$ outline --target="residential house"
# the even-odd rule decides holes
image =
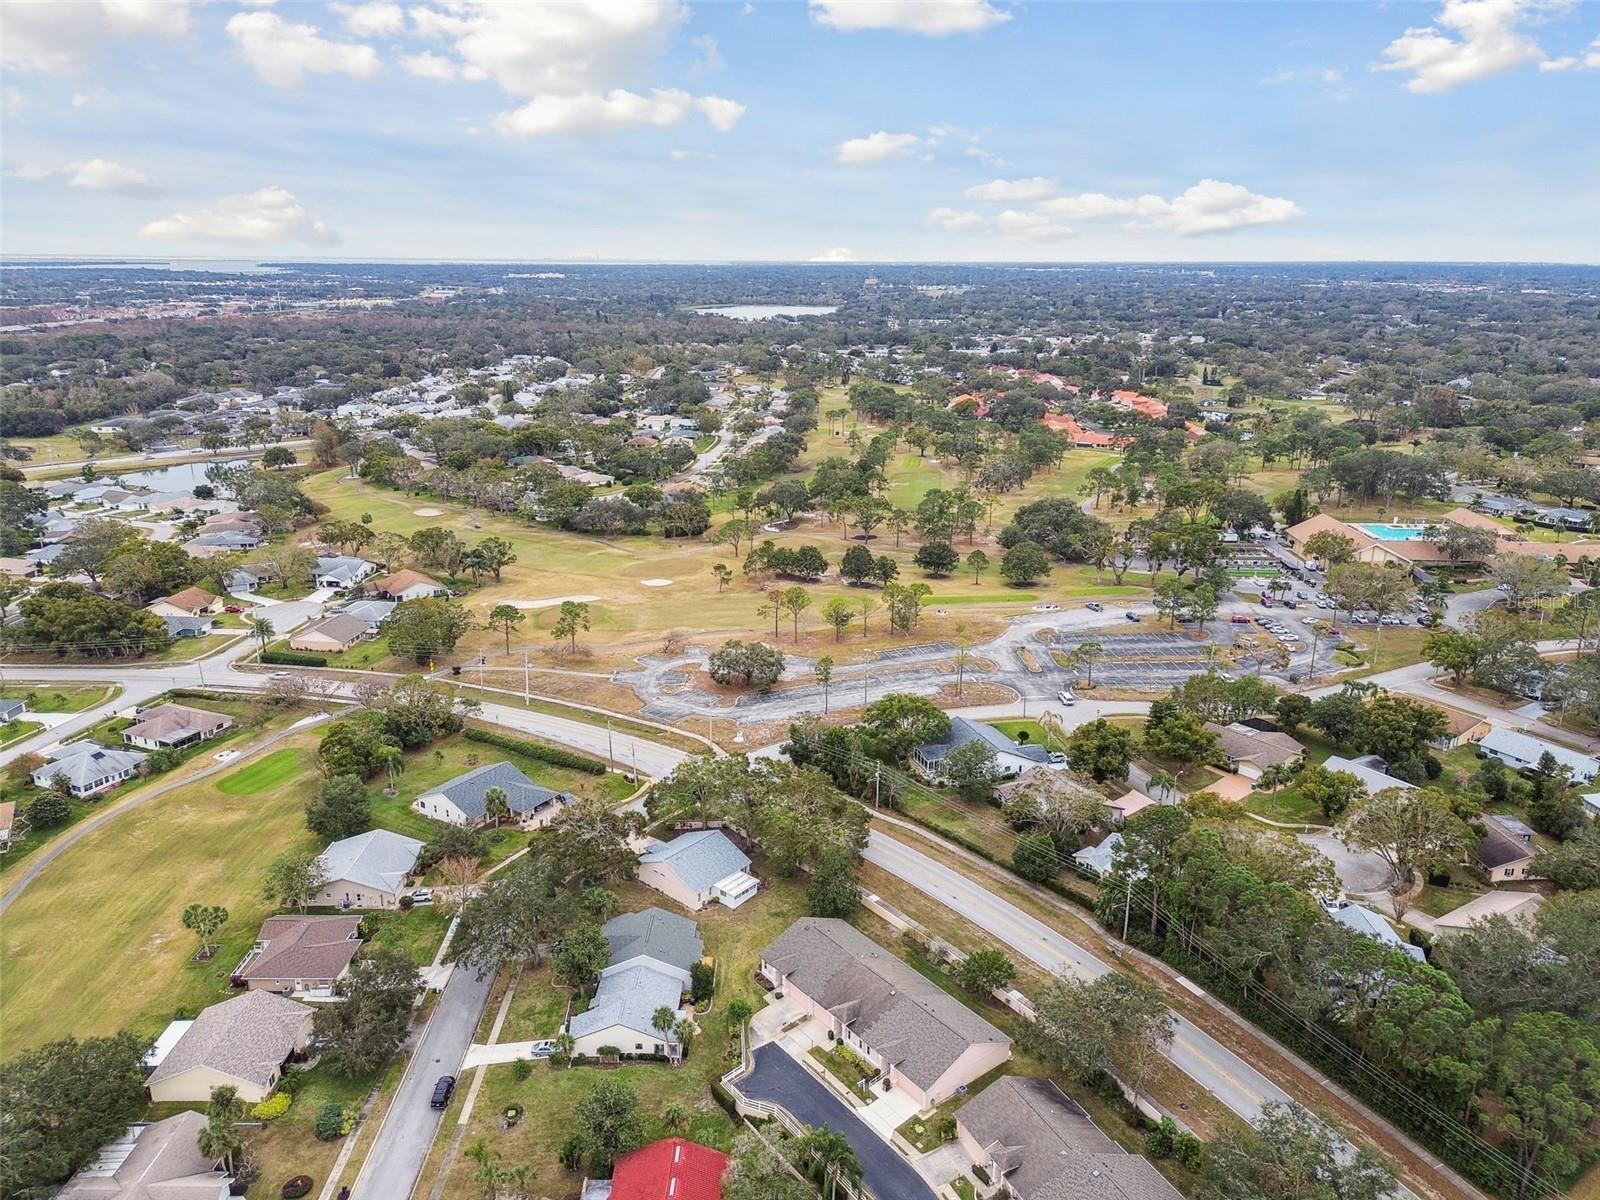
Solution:
[[[403,601],[431,597],[449,593],[449,589],[426,575],[409,569],[403,569],[367,584],[372,592],[382,600]]]
[[[199,558],[215,557],[255,549],[264,544],[261,535],[242,531],[202,532],[183,544],[182,548],[190,557]]]
[[[1436,710],[1445,718],[1446,724],[1445,732],[1429,743],[1440,750],[1449,750],[1480,741],[1493,727],[1489,721],[1475,714],[1449,706],[1424,700],[1418,702]]]
[[[588,1191],[595,1185],[587,1181],[581,1200],[659,1200],[722,1200],[722,1180],[730,1161],[726,1154],[679,1137],[670,1137],[621,1155],[614,1163],[612,1177],[605,1190]]]
[[[268,918],[262,925],[255,944],[232,973],[233,985],[285,993],[325,993],[344,975],[360,947],[360,917],[295,915]]]
[[[1525,500],[1492,494],[1479,496],[1472,501],[1471,507],[1479,512],[1510,519],[1531,514],[1538,511],[1539,506]]]
[[[1156,399],[1131,390],[1117,390],[1110,393],[1109,402],[1118,407],[1141,414],[1155,420],[1165,419],[1168,414],[1168,405]]]
[[[1119,832],[1113,832],[1105,837],[1098,845],[1084,847],[1073,853],[1073,861],[1086,870],[1091,872],[1097,877],[1103,877],[1111,871],[1114,857],[1123,844],[1123,835]]]
[[[16,804],[12,801],[2,801],[0,805],[0,853],[10,848],[16,821]]]
[[[160,614],[168,636],[174,639],[208,636],[215,626],[215,619],[210,616],[182,616],[170,614]]]
[[[361,834],[332,842],[321,856],[319,861],[325,882],[310,903],[316,907],[397,909],[424,843],[419,840],[384,830],[372,830]]]
[[[510,762],[501,761],[474,768],[417,797],[411,805],[413,810],[434,819],[457,825],[477,826],[489,820],[484,798],[491,789],[498,788],[504,793],[511,817],[525,830],[544,825],[573,800],[570,796],[536,784]]]
[[[1479,757],[1491,757],[1518,771],[1533,770],[1547,753],[1559,766],[1569,767],[1573,783],[1588,783],[1600,775],[1600,760],[1555,743],[1498,725],[1478,740]]]
[[[1039,420],[1047,429],[1066,434],[1076,448],[1111,449],[1131,442],[1131,438],[1083,426],[1074,417],[1061,414],[1047,414]]]
[[[0,557],[0,575],[18,579],[36,578],[43,574],[43,565],[33,557],[34,551],[27,556],[21,557]]]
[[[81,798],[107,790],[135,776],[147,755],[138,751],[105,748],[89,740],[81,740],[46,753],[47,763],[34,771],[31,777],[36,787],[50,788],[58,776],[65,777],[70,794]]]
[[[213,738],[232,725],[231,717],[205,710],[175,703],[166,703],[140,712],[138,722],[123,731],[124,743],[147,749],[177,748]]]
[[[703,945],[694,922],[656,907],[635,913],[621,914],[602,927],[612,952],[587,1009],[569,1019],[568,1030],[575,1040],[575,1053],[594,1056],[606,1047],[625,1054],[680,1056],[681,1048],[673,1033],[655,1028],[654,1016],[662,1007],[678,1013],[692,980],[691,967],[703,957]]]
[[[1326,770],[1342,772],[1355,776],[1361,783],[1369,796],[1388,788],[1410,789],[1415,785],[1386,774],[1387,764],[1375,755],[1364,755],[1353,760],[1338,756],[1330,756],[1321,764]]]
[[[339,612],[362,620],[375,630],[393,611],[397,602],[390,600],[358,600],[347,603],[340,608]]]
[[[943,739],[916,747],[910,754],[910,764],[915,771],[936,783],[949,783],[941,771],[942,760],[955,748],[973,741],[983,741],[995,751],[995,772],[1003,779],[1013,778],[1049,761],[1048,753],[1043,746],[1013,742],[993,726],[959,717],[951,717],[950,731]]]
[[[1330,918],[1359,935],[1373,939],[1392,949],[1399,950],[1420,961],[1425,957],[1422,948],[1411,944],[1401,939],[1392,926],[1375,910],[1345,898],[1323,902],[1323,908]]]
[[[375,627],[360,618],[341,612],[321,618],[291,635],[289,645],[293,650],[324,653],[342,653],[358,643],[375,636]]]
[[[1494,916],[1502,916],[1516,924],[1525,926],[1531,921],[1544,901],[1538,893],[1492,890],[1435,919],[1434,924],[1434,938],[1452,936]]]
[[[22,718],[28,710],[27,702],[23,699],[12,699],[0,698],[0,725],[8,724]]]
[[[250,594],[256,592],[264,581],[260,574],[248,568],[241,567],[230,570],[222,578],[223,587],[231,594]]]
[[[245,1103],[260,1103],[277,1087],[284,1065],[306,1049],[312,1034],[312,1008],[268,991],[248,991],[202,1010],[148,1078],[146,1087],[153,1102],[205,1102],[214,1087],[233,1086]]]
[[[1046,1079],[1005,1075],[995,1081],[956,1110],[956,1142],[1003,1194],[1021,1200],[1178,1200],[1182,1195],[1146,1157],[1126,1151],[1096,1126],[1085,1110]]]
[[[362,582],[378,570],[377,565],[359,557],[345,555],[317,556],[314,573],[314,581],[317,588],[323,588],[341,590]]]
[[[123,1135],[102,1147],[94,1161],[77,1172],[55,1196],[55,1200],[223,1200],[230,1195],[231,1176],[222,1171],[218,1163],[199,1151],[199,1137],[208,1122],[203,1111],[187,1110],[153,1123],[134,1123]]]
[[[167,597],[158,600],[147,606],[148,610],[158,615],[167,615],[191,617],[214,614],[222,610],[223,602],[213,594],[197,587],[189,587]]]
[[[1576,531],[1582,531],[1590,529],[1594,511],[1561,507],[1539,508],[1533,515],[1532,519],[1536,524]]]
[[[1493,883],[1524,880],[1537,877],[1529,869],[1540,848],[1534,843],[1534,830],[1523,822],[1511,816],[1491,814],[1482,818],[1485,834],[1476,847],[1475,858],[1478,865],[1486,872]]]
[[[1208,721],[1204,727],[1216,736],[1228,769],[1254,783],[1271,767],[1292,765],[1302,760],[1305,753],[1304,747],[1287,733],[1260,730],[1238,723],[1223,725]]]
[[[923,1108],[933,1107],[1011,1057],[1011,1039],[940,987],[840,919],[807,917],[799,920],[761,952],[760,973],[786,1000],[820,1023],[830,1041],[839,1041],[882,1073],[875,1089],[901,1091]]]
[[[695,912],[714,901],[730,908],[737,908],[756,894],[759,882],[746,871],[751,861],[722,830],[710,829],[685,833],[666,842],[655,842],[641,854],[638,872],[638,880]]]
[[[1149,808],[1157,806],[1157,802],[1147,795],[1136,789],[1132,789],[1119,798],[1108,802],[1105,806],[1110,820],[1113,824],[1120,826],[1133,816]]]

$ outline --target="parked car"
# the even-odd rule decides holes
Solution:
[[[453,1094],[456,1084],[456,1078],[451,1075],[442,1075],[436,1082],[430,1102],[431,1108],[440,1109],[447,1107]]]
[[[1090,601],[1085,604],[1086,610],[1098,613],[1103,612],[1103,606],[1100,602]]]
[[[1076,705],[1076,696],[1069,690],[1063,690],[1058,692],[1057,697],[1058,702],[1066,706]]]
[[[227,605],[224,611],[229,614],[239,614],[243,612],[242,606],[236,605]]]
[[[1060,605],[1053,603],[1042,603],[1034,606],[1036,612],[1054,612],[1060,610]]]
[[[410,892],[409,896],[413,904],[429,904],[433,903],[433,892],[431,888],[416,888]]]
[[[287,679],[291,677],[291,673],[287,671],[276,671],[271,673],[270,678],[273,679]]]
[[[547,1059],[553,1054],[556,1044],[552,1038],[533,1042],[530,1047],[529,1057],[533,1059]]]
[[[1071,762],[1065,753],[1058,751],[1051,751],[1048,755],[1048,761],[1051,766],[1066,766]]]
[[[1132,611],[1128,611],[1125,615],[1126,619],[1131,622],[1138,622],[1142,620],[1141,616],[1138,612]]]

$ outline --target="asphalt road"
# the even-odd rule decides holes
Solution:
[[[880,1200],[934,1200],[934,1193],[920,1175],[822,1083],[814,1078],[776,1043],[770,1043],[753,1050],[753,1072],[738,1083],[739,1090],[751,1098],[771,1101],[782,1105],[805,1126],[829,1128],[845,1136],[863,1167],[863,1181]]]
[[[473,969],[454,970],[424,1031],[352,1191],[352,1200],[407,1200],[414,1189],[439,1128],[443,1112],[430,1107],[430,1099],[438,1077],[457,1074],[485,1008],[494,977],[493,971],[478,979]]]

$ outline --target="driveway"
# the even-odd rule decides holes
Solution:
[[[805,1125],[827,1127],[845,1136],[862,1165],[864,1182],[880,1200],[934,1200],[935,1194],[912,1166],[875,1134],[853,1111],[776,1043],[759,1047],[753,1052],[754,1068],[737,1086],[747,1097],[779,1103]]]
[[[429,1107],[434,1084],[442,1074],[459,1075],[463,1060],[485,1007],[495,973],[489,972],[480,980],[471,968],[454,970],[415,1051],[353,1189],[353,1200],[405,1200],[411,1195],[437,1133],[444,1112]]]

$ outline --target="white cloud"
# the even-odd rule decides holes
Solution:
[[[281,243],[331,245],[339,242],[339,235],[324,222],[312,216],[291,193],[280,187],[272,186],[248,193],[224,197],[208,208],[179,212],[148,223],[138,231],[142,237],[193,243],[259,246]]]
[[[1575,69],[1600,69],[1600,36],[1589,44],[1581,55],[1570,55],[1544,61],[1539,64],[1540,70],[1544,72],[1554,72]]]
[[[448,58],[430,51],[426,51],[402,58],[402,66],[409,73],[420,77],[441,80],[453,79],[457,74],[457,67]]]
[[[389,0],[373,0],[369,3],[353,4],[335,4],[331,6],[335,12],[339,13],[347,30],[358,37],[379,37],[396,35],[403,31],[405,23],[404,13],[400,5]]]
[[[1038,204],[1037,211],[1053,217],[1069,220],[1090,220],[1122,215],[1131,215],[1137,211],[1139,200],[1113,197],[1100,193],[1083,193],[1078,195],[1054,198]]]
[[[20,118],[24,112],[32,103],[31,98],[21,89],[15,86],[6,86],[0,96],[0,110],[6,118],[15,119]]]
[[[969,146],[962,151],[966,155],[993,166],[1003,166],[1007,163],[1006,159],[979,146]]]
[[[845,263],[857,261],[857,256],[854,250],[845,246],[834,246],[826,249],[811,258],[811,262],[826,263]]]
[[[926,221],[929,226],[951,232],[974,230],[983,226],[985,222],[980,214],[948,207],[935,207],[928,215]]]
[[[689,70],[689,76],[695,77],[701,74],[722,70],[727,64],[720,52],[716,39],[708,34],[691,38],[692,43],[700,50],[700,54]]]
[[[236,45],[241,56],[261,81],[273,87],[290,88],[297,86],[307,74],[341,74],[354,79],[367,79],[379,69],[379,61],[375,49],[365,44],[332,41],[322,36],[313,25],[288,22],[273,12],[237,13],[227,21],[226,30]]]
[[[935,36],[978,32],[1011,19],[1011,13],[996,8],[987,0],[810,0],[811,16],[820,24],[847,32],[885,29]]]
[[[1048,216],[1038,212],[1026,212],[1008,209],[1000,213],[996,220],[997,227],[1003,235],[1013,240],[1036,242],[1050,242],[1063,240],[1074,236],[1074,229],[1054,221]]]
[[[189,27],[189,0],[79,0],[73,3],[45,0],[41,2],[13,2],[4,4],[3,36],[0,40],[0,66],[17,71],[67,74],[112,40],[141,36],[180,37]]]
[[[1055,194],[1058,186],[1052,181],[1041,176],[1011,180],[996,179],[987,183],[967,188],[965,193],[970,199],[994,203],[1028,203],[1044,199]]]
[[[1406,88],[1415,93],[1442,93],[1546,58],[1538,43],[1518,27],[1552,6],[1537,0],[1445,0],[1432,26],[1409,28],[1382,51],[1385,61],[1374,65],[1375,70],[1409,72]]]
[[[630,129],[674,126],[698,111],[718,130],[726,133],[743,114],[744,105],[716,96],[696,97],[678,89],[657,89],[647,96],[624,89],[614,89],[608,92],[537,96],[514,111],[498,115],[495,126],[504,134],[523,137],[579,133],[621,132]]]
[[[878,131],[869,135],[844,140],[837,145],[835,152],[837,162],[847,165],[870,165],[893,158],[906,157],[923,141],[918,135],[907,133],[893,133],[885,131]]]
[[[679,162],[707,161],[715,159],[717,155],[710,152],[678,148],[672,148],[669,152],[669,156],[672,161]]]
[[[53,168],[39,163],[23,164],[7,172],[7,176],[28,182],[41,182],[56,177],[64,178],[67,186],[84,190],[110,192],[135,196],[159,194],[160,189],[153,184],[143,172],[108,160],[94,159]]]

